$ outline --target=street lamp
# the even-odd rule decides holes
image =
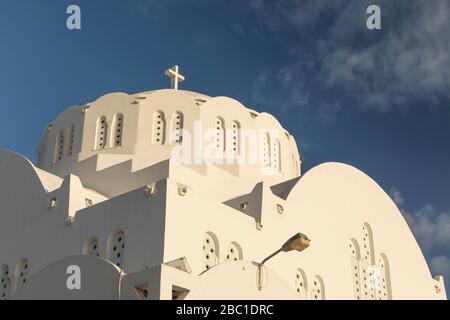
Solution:
[[[287,252],[296,250],[296,251],[300,252],[304,250],[309,247],[311,241],[307,236],[301,233],[298,233],[292,237],[283,244],[280,249],[279,249],[264,259],[258,266],[258,289],[261,290],[262,288],[262,267],[266,262],[274,257],[278,254],[282,252]]]

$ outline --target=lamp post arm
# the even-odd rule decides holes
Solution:
[[[292,237],[285,243],[284,243],[282,247],[267,257],[258,264],[257,271],[258,276],[257,277],[257,284],[258,290],[262,290],[263,285],[262,284],[262,266],[269,260],[281,252],[287,252],[295,250],[300,252],[309,247],[310,241],[306,235],[298,233]]]
[[[283,251],[281,247],[280,249],[279,249],[264,259],[260,264],[261,265],[265,264],[266,262],[278,254]]]
[[[262,283],[262,266],[269,260],[284,250],[281,248],[279,249],[267,257],[260,263],[258,265],[258,273],[257,284],[258,290],[261,290],[263,286]]]

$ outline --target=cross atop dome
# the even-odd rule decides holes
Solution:
[[[174,66],[166,70],[165,71],[165,75],[171,78],[171,89],[179,90],[178,89],[178,84],[184,81],[185,79],[185,77],[179,73],[179,69],[178,65],[174,65]]]

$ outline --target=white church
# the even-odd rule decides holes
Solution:
[[[354,167],[340,163],[324,163],[305,172],[301,171],[302,160],[294,138],[272,115],[255,111],[228,97],[213,97],[177,88],[184,78],[175,66],[165,71],[171,79],[171,88],[133,94],[111,93],[87,104],[70,106],[46,127],[37,146],[35,163],[12,151],[0,148],[0,299],[129,299],[133,300],[230,299],[283,299],[306,300],[343,299],[366,300],[411,299],[446,299],[444,279],[431,273],[421,250],[401,213],[389,196],[374,180]]]

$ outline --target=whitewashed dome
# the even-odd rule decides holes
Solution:
[[[97,155],[110,155],[117,158],[137,157],[150,159],[153,164],[172,158],[172,149],[186,143],[194,144],[194,133],[196,129],[204,137],[209,129],[212,134],[210,144],[217,138],[215,147],[221,150],[225,153],[232,149],[245,157],[243,165],[269,166],[286,178],[300,176],[300,158],[294,138],[284,129],[274,117],[266,113],[259,113],[247,108],[237,101],[226,97],[211,97],[198,93],[182,90],[164,89],[130,95],[123,93],[106,94],[95,101],[82,106],[72,106],[61,113],[46,129],[37,148],[37,167],[62,176],[70,173],[77,164]],[[253,131],[257,133],[267,132],[263,140],[259,139],[260,147],[257,161],[250,159],[255,156],[249,148],[253,142],[247,140],[246,147],[238,145],[246,138],[233,136]],[[206,153],[208,146],[205,141],[202,147]],[[271,137],[272,132],[278,132],[277,137]]]

